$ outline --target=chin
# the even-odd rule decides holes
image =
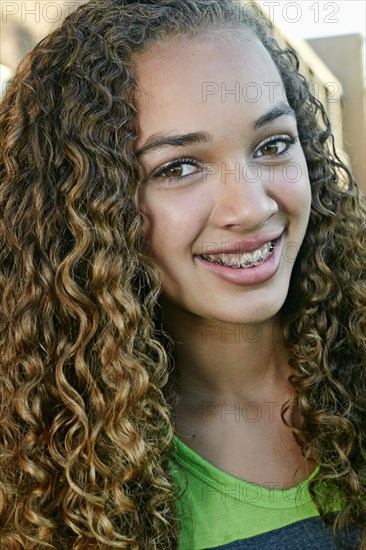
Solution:
[[[234,307],[232,303],[220,304],[215,304],[215,309],[211,306],[204,314],[203,310],[200,315],[208,320],[226,323],[252,324],[259,323],[264,323],[270,321],[278,314],[285,302],[287,295],[287,289],[281,289],[274,293],[274,296],[268,296],[268,292],[262,290],[258,296],[247,296],[243,301],[237,299]]]

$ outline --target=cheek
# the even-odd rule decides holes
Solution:
[[[311,190],[307,167],[305,159],[304,160],[290,162],[286,165],[279,167],[274,177],[273,185],[270,184],[270,188],[276,196],[274,197],[277,202],[283,209],[287,210],[294,215],[305,217],[310,210],[311,198]]]
[[[164,190],[160,193],[155,193],[150,195],[146,195],[140,202],[140,211],[143,215],[144,219],[144,229],[148,234],[163,233],[166,239],[170,241],[170,232],[173,232],[175,236],[179,234],[184,235],[192,231],[194,227],[199,227],[207,214],[205,213],[206,209],[202,201],[197,201],[197,197],[193,197],[190,193],[179,193],[169,196],[169,191],[165,192],[167,196],[164,196]]]
[[[156,235],[162,232],[164,225],[171,227],[175,216],[175,211],[164,198],[164,196],[158,192],[154,192],[147,188],[140,193],[139,198],[139,207],[143,220],[143,233],[146,238],[151,241],[154,237]]]
[[[142,246],[142,250],[147,256],[154,257],[152,244],[152,240],[154,235],[155,220],[154,219],[154,208],[149,199],[149,195],[146,191],[146,189],[142,188],[139,193],[139,209],[142,219],[142,231],[143,237]]]
[[[299,164],[299,169],[297,173],[294,169],[292,177],[294,178],[294,189],[293,191],[294,199],[295,201],[297,196],[299,210],[303,213],[306,218],[310,215],[311,199],[312,201],[311,189],[307,166],[306,162],[304,157],[303,163]]]
[[[147,255],[151,256],[151,238],[153,223],[153,219],[151,214],[148,209],[147,210],[143,204],[143,201],[139,200],[139,210],[141,215],[142,221],[142,233],[143,237],[142,242],[142,251]]]

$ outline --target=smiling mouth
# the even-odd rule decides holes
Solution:
[[[265,243],[259,248],[253,252],[235,253],[201,255],[202,258],[208,261],[229,267],[235,269],[242,269],[253,268],[265,262],[273,253],[276,247],[276,240],[272,240]]]

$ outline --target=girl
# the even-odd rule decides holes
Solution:
[[[280,49],[253,5],[232,0],[175,0],[145,1],[101,0],[85,3],[37,46],[21,65],[1,107],[1,315],[0,542],[3,549],[178,548],[186,550],[229,548],[366,548],[366,441],[365,246],[364,203],[349,172],[336,155],[326,114],[300,75],[295,55]],[[252,87],[259,92],[254,98],[246,92]]]

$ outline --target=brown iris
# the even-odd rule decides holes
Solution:
[[[176,167],[172,167],[166,168],[162,174],[163,176],[168,177],[181,177],[182,175],[183,169],[182,171],[182,166],[174,166]]]
[[[275,155],[279,152],[278,151],[279,148],[277,143],[273,143],[271,144],[267,144],[262,146],[260,149],[263,155]]]

